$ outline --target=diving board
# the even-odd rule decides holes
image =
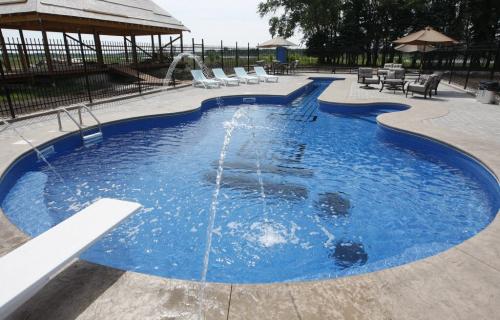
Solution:
[[[77,259],[80,254],[125,219],[140,209],[141,205],[137,203],[111,199],[101,199],[86,208],[4,256],[0,258],[0,319],[5,318],[35,294],[60,272]]]

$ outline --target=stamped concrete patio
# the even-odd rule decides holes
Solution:
[[[332,280],[264,285],[208,284],[206,301],[207,319],[473,319],[496,319],[500,312],[500,221],[498,217],[481,233],[444,253],[402,266],[372,273]],[[198,283],[161,278],[132,272],[127,272],[79,261],[63,272],[12,316],[13,319],[198,319]],[[346,76],[345,80],[334,82],[319,99],[331,103],[367,104],[377,102],[405,103],[411,106],[409,110],[380,115],[377,120],[383,125],[435,138],[458,148],[483,162],[496,176],[500,177],[500,105],[482,105],[466,93],[441,84],[438,96],[430,100],[419,97],[405,98],[402,93],[360,89],[354,76]],[[286,95],[309,82],[307,74],[293,77],[282,77],[279,84],[243,85],[239,87],[208,90],[189,88],[153,94],[96,106],[92,109],[103,122],[151,115],[193,111],[204,99],[229,95]],[[62,135],[53,116],[16,122],[15,127],[36,145],[41,144]],[[0,134],[0,142],[4,150],[0,156],[0,172],[4,172],[17,157],[30,149],[11,131]],[[0,213],[0,255],[7,253],[28,239]],[[64,129],[75,129],[70,122],[64,122]]]

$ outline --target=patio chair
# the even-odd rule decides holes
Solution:
[[[230,85],[231,84],[239,85],[240,83],[238,79],[236,78],[231,78],[227,76],[223,70],[224,69],[218,68],[213,68],[212,71],[216,80],[219,81],[226,86]]]
[[[268,82],[269,81],[273,81],[277,82],[279,81],[279,77],[278,76],[268,75],[264,69],[263,67],[259,67],[258,66],[254,67],[254,69],[255,72],[260,81]]]
[[[374,78],[373,73],[373,69],[371,68],[359,68],[358,71],[358,80],[357,82],[365,85],[360,88],[364,88],[366,89],[370,88],[373,89],[370,85],[380,84],[380,77]]]
[[[299,60],[295,60],[290,64],[290,68],[289,69],[292,74],[296,74],[298,68],[299,62]]]
[[[404,94],[405,90],[404,87],[406,82],[405,81],[405,69],[399,68],[401,69],[392,69],[388,70],[388,72],[383,78],[381,81],[381,87],[379,91],[381,93],[385,86],[386,87],[394,91],[395,94],[396,90],[401,89]]]
[[[416,93],[424,95],[424,99],[425,97],[426,99],[428,94],[430,99],[431,97],[432,99],[432,88],[436,79],[436,75],[432,75],[428,76],[422,76],[420,80],[416,80],[415,82],[408,84],[406,91],[406,96],[407,98],[409,92],[413,93],[412,94]]]
[[[437,95],[437,89],[439,85],[443,75],[443,72],[434,72],[435,78],[433,82],[431,87],[431,91],[434,91],[434,94]]]
[[[212,87],[216,87],[219,88],[220,86],[220,82],[212,79],[207,79],[201,70],[191,70],[191,73],[193,77],[193,86],[195,87],[200,84],[204,86],[203,87],[207,89]]]
[[[259,78],[254,76],[249,76],[243,67],[235,67],[234,69],[236,76],[237,77],[239,81],[244,82],[247,84],[254,82],[257,84],[261,83],[260,82]]]

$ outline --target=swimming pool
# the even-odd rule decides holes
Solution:
[[[53,143],[56,152],[48,158],[55,172],[29,154],[12,166],[0,185],[2,209],[10,220],[29,235],[36,236],[101,197],[108,197],[136,201],[144,205],[144,209],[97,243],[82,256],[86,260],[122,269],[182,279],[199,280],[202,272],[210,212],[214,205],[216,213],[207,279],[217,282],[254,283],[324,279],[373,271],[414,261],[443,251],[474,235],[490,223],[498,210],[498,184],[485,168],[460,152],[432,141],[394,131],[376,124],[376,115],[406,106],[380,106],[355,113],[318,105],[317,98],[332,81],[317,80],[288,97],[230,97],[207,101],[200,111],[176,116],[147,118],[110,124],[104,127],[104,142],[83,147],[77,135],[68,136]],[[214,200],[218,170],[221,163],[223,169],[219,196]]]

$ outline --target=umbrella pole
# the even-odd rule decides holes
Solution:
[[[423,45],[423,50],[422,52],[420,68],[418,77],[418,81],[420,81],[420,78],[423,71],[423,67],[424,61],[426,50],[426,44]]]

